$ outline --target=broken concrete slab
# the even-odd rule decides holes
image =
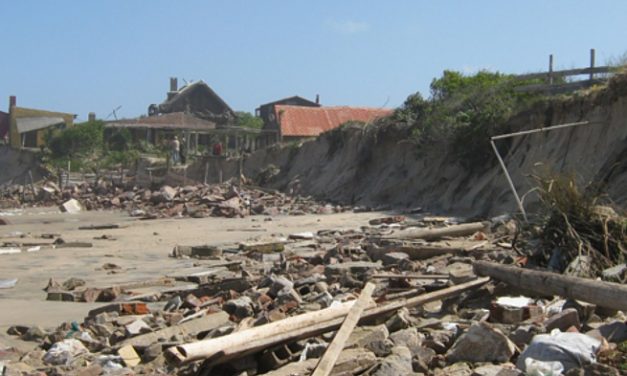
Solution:
[[[561,312],[556,314],[545,320],[543,324],[548,332],[552,331],[554,329],[558,329],[561,331],[567,331],[571,327],[580,328],[581,324],[580,324],[578,311],[574,308],[569,308],[564,310]]]
[[[127,325],[125,325],[125,328],[128,336],[135,336],[144,333],[151,332],[152,330],[150,326],[143,320],[142,319],[138,319]]]
[[[377,360],[376,356],[372,352],[359,348],[357,349],[347,349],[342,351],[332,370],[332,375],[348,375],[359,374],[375,365]],[[308,359],[304,361],[288,363],[288,364],[276,370],[263,374],[266,376],[310,376],[319,359]]]
[[[141,359],[133,347],[134,346],[127,345],[120,348],[117,352],[124,362],[125,365],[129,367],[134,367],[141,363]]]
[[[225,312],[221,312],[211,313],[199,318],[176,325],[163,328],[159,330],[127,339],[122,342],[122,345],[131,345],[138,348],[145,348],[161,340],[168,340],[175,336],[182,337],[193,336],[201,332],[207,332],[222,326],[229,322],[229,315]]]
[[[389,331],[385,325],[376,325],[378,326],[373,326],[357,327],[351,334],[349,338],[346,343],[345,348],[360,347],[364,347],[368,344],[372,342],[378,341],[382,341],[386,340],[389,336]]]
[[[373,376],[385,376],[408,375],[413,374],[412,359],[412,355],[409,349],[403,346],[396,346],[392,349],[392,353],[383,359],[378,369],[374,372]]]
[[[239,244],[239,249],[246,252],[271,253],[282,252],[285,248],[285,241],[260,241],[258,242],[243,242]]]
[[[117,313],[121,315],[142,315],[150,313],[150,311],[146,303],[138,302],[130,302],[128,303],[117,303],[111,304],[101,307],[94,309],[88,312],[88,317],[93,317],[99,314],[104,313]]]
[[[69,199],[71,200],[66,201],[62,204],[61,204],[60,209],[63,213],[64,212],[71,214],[74,214],[79,212],[83,210],[83,207],[78,200],[74,199]]]
[[[470,362],[506,362],[513,356],[515,349],[514,343],[507,338],[501,331],[484,322],[479,322],[471,326],[465,333],[460,336],[447,353],[446,357],[449,362],[469,361]]]

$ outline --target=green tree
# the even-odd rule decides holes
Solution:
[[[236,124],[240,127],[259,129],[263,128],[263,120],[259,117],[255,116],[248,112],[240,111],[236,112],[237,120]]]

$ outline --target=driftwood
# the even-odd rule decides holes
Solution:
[[[371,283],[367,283],[357,300],[352,307],[342,325],[334,337],[333,340],[318,363],[312,376],[328,376],[331,372],[345,344],[359,320],[364,310],[370,301],[375,285]]]
[[[386,273],[376,274],[370,278],[377,279],[415,279],[424,280],[445,279],[449,279],[450,277],[449,275],[439,274],[424,274],[408,273],[404,274]]]
[[[474,222],[457,225],[453,225],[448,227],[425,229],[427,228],[410,228],[385,236],[386,239],[413,239],[436,240],[445,237],[456,237],[469,236],[478,231],[486,231],[489,227],[489,222]]]
[[[220,337],[177,346],[169,348],[166,353],[171,361],[182,363],[206,359],[209,366],[222,363],[254,353],[272,346],[315,336],[337,329],[344,322],[344,317],[350,310],[355,301],[350,301],[337,306],[303,314]],[[463,292],[485,284],[490,278],[481,278],[476,280],[408,299],[402,299],[368,309],[363,314],[360,322],[388,315],[404,307],[411,307],[455,296]]]
[[[369,247],[367,251],[369,256],[374,260],[379,260],[383,258],[385,254],[393,252],[399,252],[406,253],[411,260],[422,260],[444,255],[465,255],[473,253],[477,253],[486,252],[494,249],[494,247],[486,241],[481,242],[464,240],[451,240],[444,242],[427,243],[429,244],[407,241],[404,240],[402,244],[393,244],[377,247],[373,245]]]
[[[627,285],[568,276],[550,272],[533,270],[482,261],[476,261],[473,266],[476,274],[490,277],[505,282],[510,285],[544,294],[556,295],[595,304],[607,308],[627,311]]]
[[[114,229],[119,229],[128,227],[126,226],[122,226],[118,224],[105,224],[101,225],[93,225],[81,226],[77,229],[82,230],[97,230]]]

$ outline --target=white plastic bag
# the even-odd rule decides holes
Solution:
[[[46,364],[57,365],[68,365],[79,355],[90,352],[78,339],[66,339],[52,345],[52,346],[46,353],[43,358],[43,359]]]
[[[543,361],[537,360],[529,357],[525,359],[526,372],[528,376],[557,376],[562,375],[564,368],[559,361]]]
[[[558,362],[563,368],[563,373],[573,368],[578,368],[586,364],[590,364],[596,362],[596,354],[600,348],[602,342],[592,337],[581,333],[561,332],[557,328],[549,334],[543,334],[534,336],[531,342],[518,358],[517,367],[523,371],[528,372],[527,368],[527,359],[531,358],[534,362],[529,363],[536,365],[539,371],[540,364]],[[539,375],[546,375],[540,372]]]

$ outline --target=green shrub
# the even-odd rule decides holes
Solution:
[[[109,149],[113,151],[122,151],[129,150],[132,145],[132,136],[130,131],[124,127],[120,129],[116,129],[107,137],[106,143]]]
[[[72,127],[62,130],[58,130],[48,134],[46,142],[47,146],[51,153],[53,158],[70,158],[88,154],[92,154],[101,150],[103,145],[104,122],[100,121],[95,121],[76,124]]]
[[[473,75],[465,75],[459,72],[444,71],[442,77],[433,80],[430,86],[431,96],[427,101],[418,93],[410,95],[402,106],[394,112],[393,120],[410,125],[412,137],[421,152],[428,152],[431,145],[446,144],[450,146],[453,156],[464,166],[472,169],[483,168],[493,157],[488,138],[504,131],[507,120],[514,114],[540,96],[524,93],[520,93],[515,90],[516,86],[531,83],[527,81],[514,80],[513,76],[495,72],[481,71]]]

